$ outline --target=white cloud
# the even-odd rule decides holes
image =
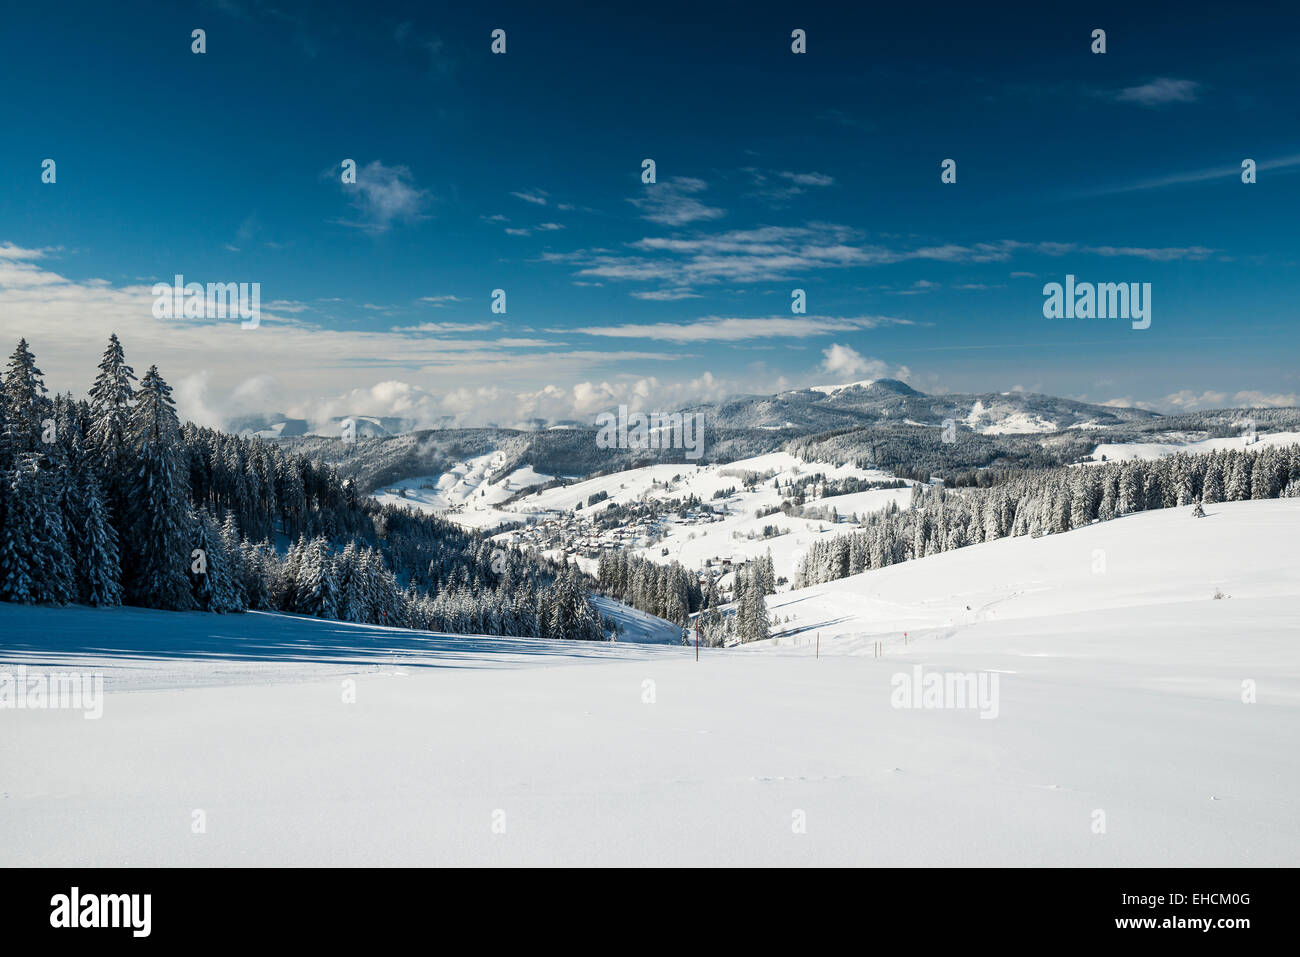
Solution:
[[[293,300],[276,300],[268,303],[268,308],[273,311],[294,314],[302,313],[310,308],[307,304]]]
[[[1198,98],[1199,83],[1191,80],[1161,77],[1144,84],[1123,89],[1114,94],[1116,100],[1148,107],[1157,107],[1175,103],[1184,103],[1195,102]]]
[[[1234,404],[1242,406],[1263,407],[1300,407],[1300,394],[1294,393],[1266,393],[1255,390],[1237,391],[1233,396]]]
[[[910,377],[910,370],[906,367],[900,367],[892,371],[885,361],[874,358],[865,357],[849,345],[833,344],[823,351],[823,360],[819,371],[829,376],[845,379],[870,379],[889,378],[906,379]]]
[[[0,259],[15,260],[30,260],[44,258],[55,250],[48,248],[22,248],[10,242],[0,243]]]
[[[485,331],[500,326],[499,322],[493,321],[489,322],[472,322],[468,323],[456,322],[423,322],[415,325],[394,327],[392,331],[397,332],[423,332],[436,333]]]
[[[7,243],[0,259],[0,343],[27,337],[50,388],[85,395],[109,334],[117,332],[137,372],[156,363],[168,381],[177,386],[181,415],[209,423],[247,411],[273,411],[293,405],[310,411],[312,396],[341,394],[382,381],[406,381],[416,389],[446,391],[485,381],[509,381],[521,393],[557,381],[580,381],[595,368],[616,368],[621,364],[669,363],[683,357],[678,353],[637,349],[623,350],[572,349],[541,338],[459,339],[458,334],[486,332],[481,322],[379,330],[323,327],[263,305],[260,327],[243,330],[238,322],[154,318],[152,280],[118,287],[102,279],[73,280],[41,265],[31,251]],[[274,408],[248,409],[249,380],[272,376],[276,385]]]
[[[796,227],[766,227],[682,236],[646,237],[628,244],[629,253],[600,249],[542,254],[539,261],[574,266],[576,278],[653,283],[679,289],[711,284],[783,281],[821,270],[890,265],[910,261],[982,264],[1007,261],[1019,253],[1059,257],[1069,254],[1138,258],[1155,261],[1204,260],[1217,251],[1207,247],[1138,247],[1088,246],[1071,243],[1004,240],[967,244],[941,244],[899,248],[864,242],[860,230],[826,222]]]
[[[801,173],[782,171],[777,175],[801,186],[811,186],[824,187],[833,185],[834,179],[829,175],[817,172]]]
[[[1182,411],[1191,411],[1221,408],[1254,407],[1300,407],[1300,393],[1269,393],[1256,390],[1241,390],[1234,393],[1212,390],[1197,392],[1193,390],[1181,390],[1170,394],[1153,404],[1157,407]]]
[[[673,301],[694,298],[700,298],[699,294],[693,292],[687,288],[677,288],[675,289],[665,289],[649,291],[636,291],[629,294],[634,298],[647,301]]]
[[[640,210],[644,219],[663,225],[680,226],[694,222],[717,219],[725,215],[725,210],[708,206],[695,197],[707,188],[707,183],[700,179],[688,177],[678,177],[664,182],[643,185],[644,195],[628,200]]]
[[[818,172],[768,171],[747,166],[741,171],[749,174],[755,187],[754,196],[781,204],[795,197],[803,194],[811,187],[827,187],[833,185],[835,181],[832,176]]]
[[[601,337],[647,339],[673,342],[736,341],[773,338],[803,338],[837,332],[851,332],[886,325],[911,325],[911,321],[880,316],[848,317],[792,316],[754,318],[706,317],[683,323],[666,322],[577,328],[570,332]]]
[[[345,224],[376,233],[385,232],[396,224],[409,224],[427,218],[424,212],[429,200],[429,192],[415,187],[411,172],[406,166],[386,166],[381,161],[375,160],[358,170],[355,184],[342,184],[342,189],[351,196],[351,204],[359,216],[353,221],[339,220]]]
[[[410,428],[435,425],[443,414],[442,404],[438,398],[421,387],[399,380],[385,380],[366,387],[355,388],[334,397],[321,397],[290,407],[290,415],[306,419],[318,428],[330,424],[334,418],[356,415],[399,418]]]

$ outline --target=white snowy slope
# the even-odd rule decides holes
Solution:
[[[467,528],[493,527],[504,521],[519,521],[518,517],[501,512],[497,506],[523,489],[543,484],[553,478],[537,472],[530,467],[518,469],[503,477],[499,470],[501,453],[490,453],[459,463],[441,475],[419,476],[398,481],[379,489],[372,497],[382,504],[413,508],[426,513],[441,514]]]
[[[17,666],[103,669],[109,689],[100,721],[69,711],[0,710],[0,865],[235,864],[494,864],[1295,865],[1300,863],[1300,825],[1294,812],[1300,769],[1300,499],[1215,505],[1201,521],[1180,510],[1145,513],[1058,536],[1003,540],[771,598],[773,616],[797,615],[780,638],[729,652],[643,644],[589,645],[420,635],[281,616],[202,616],[128,610],[0,608],[0,672]],[[923,670],[999,673],[998,717],[984,721],[975,710],[893,708],[891,678]],[[356,681],[356,703],[342,701],[345,679]],[[206,814],[206,832],[192,833],[195,810]],[[1256,703],[1241,700],[1245,681],[1255,682]]]
[[[616,620],[621,630],[617,639],[618,643],[677,645],[681,643],[682,629],[676,624],[602,596],[594,596],[593,600],[601,614]]]

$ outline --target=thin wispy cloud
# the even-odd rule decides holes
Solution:
[[[1143,84],[1118,90],[1113,96],[1117,101],[1152,108],[1165,106],[1170,104],[1195,102],[1199,96],[1200,83],[1191,80],[1160,77]]]
[[[500,322],[472,322],[468,323],[452,322],[423,322],[413,325],[393,327],[394,332],[438,333],[469,332],[486,331],[500,326]]]
[[[644,194],[628,200],[639,209],[644,219],[666,226],[681,226],[696,222],[718,219],[725,215],[725,210],[706,204],[696,197],[707,189],[707,183],[701,179],[689,177],[677,177],[663,182],[643,185]]]
[[[678,289],[667,289],[644,291],[635,291],[629,294],[634,298],[646,301],[674,301],[693,298],[700,298],[700,294],[696,293],[689,289],[680,288]]]
[[[771,338],[805,338],[839,332],[855,332],[887,325],[913,325],[909,320],[875,316],[853,317],[809,316],[741,317],[706,317],[686,323],[651,323],[580,327],[571,332],[613,338],[646,339],[679,343],[713,341],[740,341]]]
[[[627,244],[628,253],[598,250],[543,254],[541,261],[576,266],[576,278],[655,283],[676,290],[719,284],[781,281],[824,270],[890,265],[914,261],[974,264],[1005,262],[1020,254],[1059,257],[1069,254],[1140,258],[1155,261],[1207,259],[1216,251],[1207,247],[1147,247],[1092,246],[1073,243],[1006,240],[965,244],[948,243],[902,247],[865,242],[860,231],[842,225],[819,223],[800,227],[764,227],[682,237],[647,237]]]
[[[399,46],[416,52],[420,57],[430,72],[444,77],[453,71],[454,61],[447,53],[444,42],[440,36],[419,31],[412,22],[407,21],[398,25],[394,31],[394,38]]]
[[[1129,183],[1097,188],[1074,194],[1079,198],[1083,198],[1196,184],[1220,180],[1228,182],[1240,182],[1242,167],[1239,163],[1235,165],[1225,165],[1173,173],[1139,180]],[[1300,152],[1267,160],[1256,160],[1256,173],[1300,168]]]
[[[741,170],[749,175],[755,188],[752,195],[774,203],[784,204],[795,198],[804,194],[811,188],[824,188],[834,185],[835,179],[828,174],[817,172],[767,171],[751,167]]]
[[[415,186],[411,170],[403,165],[389,166],[376,159],[358,170],[355,184],[341,184],[356,214],[353,220],[338,220],[342,223],[375,233],[385,232],[399,224],[406,225],[428,218],[425,212],[430,200],[430,192]],[[330,176],[338,175],[332,170]]]

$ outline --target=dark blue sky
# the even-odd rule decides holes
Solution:
[[[666,405],[695,398],[897,374],[925,391],[1025,389],[1166,408],[1300,402],[1295,223],[1300,204],[1300,15],[1279,6],[1167,4],[1146,13],[1098,4],[873,8],[866,5],[650,4],[622,11],[582,5],[275,4],[233,0],[207,4],[33,4],[8,10],[0,47],[6,88],[0,195],[0,333],[31,340],[55,388],[85,389],[103,337],[117,328],[137,366],[156,361],[179,386],[183,410],[203,421],[249,409],[457,416],[477,422],[589,413],[614,400]],[[260,281],[264,324],[153,319],[148,286],[180,272],[189,282]],[[1136,332],[1124,320],[1045,320],[1042,287],[1070,273],[1082,281],[1151,283],[1152,327]],[[790,314],[791,289],[807,290],[807,315]],[[492,29],[507,30],[507,55],[489,53]],[[344,158],[359,167],[358,186],[339,182]],[[790,52],[792,29],[807,30],[807,54]],[[507,314],[490,312],[492,289],[507,290]],[[658,183],[641,184],[641,160],[656,160]],[[1106,29],[1107,53],[1090,53],[1092,29]],[[957,183],[939,182],[943,159],[957,160]],[[1244,158],[1258,162],[1258,183],[1240,182]],[[207,53],[191,53],[192,29],[206,29]],[[57,161],[57,182],[41,183],[43,159]]]

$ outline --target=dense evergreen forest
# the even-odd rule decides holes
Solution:
[[[372,502],[329,466],[265,442],[180,423],[169,387],[155,366],[138,380],[115,334],[109,341],[87,400],[48,393],[26,340],[20,341],[6,364],[0,396],[0,601],[44,604],[129,605],[179,611],[239,612],[252,607],[342,620],[468,633],[601,640],[614,625],[601,619],[577,569],[510,548],[494,548],[489,541],[435,517]]]
[[[795,588],[820,583],[978,543],[1010,536],[1054,534],[1145,510],[1254,499],[1300,497],[1300,444],[1285,446],[1255,445],[1203,454],[1180,453],[1155,460],[1099,464],[1029,473],[989,488],[948,489],[942,486],[914,486],[914,498],[908,509],[893,507],[866,516],[861,530],[813,543],[796,572]]]

